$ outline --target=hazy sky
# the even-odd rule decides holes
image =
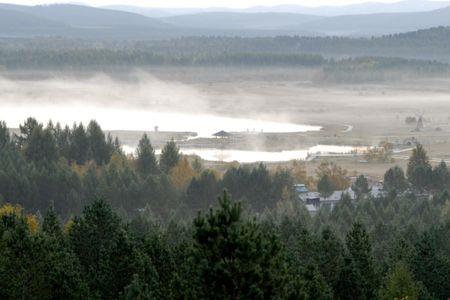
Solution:
[[[75,0],[69,1],[61,0],[57,1],[53,0],[2,0],[3,3],[13,3],[29,5],[62,2],[84,3],[94,6],[117,4],[135,5],[149,7],[230,7],[239,8],[262,5],[266,6],[270,6],[282,4],[296,4],[309,6],[332,5],[354,4],[355,3],[368,2],[369,0]],[[387,3],[392,2],[398,2],[399,0],[370,0],[376,2],[383,2]]]

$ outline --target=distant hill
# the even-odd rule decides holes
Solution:
[[[364,14],[389,13],[418,12],[431,11],[450,6],[450,1],[407,0],[391,3],[381,3],[373,1],[357,4],[337,6],[329,6],[309,7],[297,5],[258,6],[244,9],[236,9],[216,7],[206,8],[155,8],[141,7],[122,5],[115,5],[107,6],[104,8],[126,11],[156,18],[164,17],[196,14],[214,12],[254,13],[290,13],[323,16],[334,16]]]
[[[441,26],[450,26],[450,7],[445,8],[428,12],[379,14],[363,15],[353,15],[332,17],[320,19],[305,23],[298,27],[304,30],[314,30],[329,35],[378,35],[398,33]]]
[[[41,18],[63,23],[75,27],[89,28],[90,27],[98,28],[113,27],[134,27],[157,28],[168,28],[169,26],[158,20],[127,12],[109,10],[79,5],[61,4],[55,5],[29,6],[7,5],[3,5],[3,7],[8,7],[8,9],[22,12]]]
[[[0,37],[23,37],[56,36],[70,38],[105,39],[124,39],[135,40],[160,39],[173,36],[179,36],[179,34],[173,31],[171,25],[158,20],[127,12],[109,10],[85,6],[64,4],[40,6],[24,6],[18,5],[0,4],[1,15],[0,16]]]
[[[187,8],[151,8],[134,6],[126,5],[110,5],[102,7],[105,9],[108,9],[120,11],[124,11],[134,13],[153,18],[160,18],[172,16],[194,14],[208,12],[214,12],[218,11],[221,12],[234,11],[230,9],[221,8],[211,9]]]
[[[296,13],[274,12],[249,13],[235,12],[205,12],[193,14],[152,18],[136,13],[77,5],[65,4],[38,6],[28,6],[0,4],[0,37],[58,36],[68,38],[104,39],[123,40],[144,40],[167,39],[190,36],[257,37],[292,36],[368,36],[378,36],[443,26],[450,26],[450,7],[423,12],[346,15],[342,16],[326,17]]]
[[[282,5],[271,7],[255,7],[247,9],[246,12],[286,12],[308,14],[323,16],[332,16],[353,15],[366,14],[389,13],[398,13],[421,12],[435,10],[450,6],[450,1],[436,1],[414,0],[405,0],[407,1],[402,1],[390,3],[368,2],[357,4],[338,6],[330,6],[308,7],[293,5]]]
[[[10,31],[15,30],[37,30],[59,28],[63,28],[67,26],[63,23],[43,18],[29,14],[23,12],[5,9],[0,7],[0,27],[2,30],[6,30]]]
[[[161,19],[167,23],[180,27],[187,28],[199,28],[222,29],[239,29],[244,30],[248,29],[259,30],[275,30],[284,29],[288,30],[292,28],[311,21],[323,19],[320,17],[307,15],[288,13],[243,13],[221,12],[209,12],[211,13],[206,13],[168,17]]]
[[[441,26],[450,26],[450,7],[431,11],[407,13],[394,13],[351,15],[328,17],[289,13],[247,13],[213,12],[167,17],[159,19],[177,27],[182,28],[244,30],[276,30],[296,34],[297,31],[311,35],[361,36],[379,36],[389,34],[405,32]]]

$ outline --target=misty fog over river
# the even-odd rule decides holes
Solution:
[[[137,72],[130,74],[130,80],[126,81],[113,79],[103,74],[82,78],[64,77],[33,80],[23,80],[0,78],[0,120],[5,121],[8,127],[17,128],[30,116],[45,124],[50,120],[54,123],[59,122],[63,126],[81,122],[88,124],[90,120],[96,120],[105,131],[153,132],[157,130],[166,133],[166,138],[171,139],[170,131],[176,133],[177,139],[189,140],[197,138],[212,139],[214,133],[221,131],[244,134],[275,133],[294,133],[318,131],[323,127],[294,123],[288,117],[269,112],[262,114],[256,112],[247,116],[248,111],[238,106],[229,108],[226,115],[212,109],[213,104],[218,102],[217,98],[206,93],[196,86],[177,82],[160,80],[147,73]],[[324,153],[349,153],[354,148],[343,146],[326,146],[320,145],[310,148],[311,144],[299,148],[279,149],[275,152],[269,152],[263,147],[255,146],[248,150],[237,149],[232,147],[225,150],[220,147],[219,143],[212,142],[210,146],[181,145],[181,152],[187,155],[195,154],[206,160],[215,161],[225,161],[254,162],[258,161],[275,162],[296,159],[305,159],[309,154]],[[258,100],[258,96],[240,92],[229,96],[245,103],[249,99]],[[125,153],[134,153],[137,141],[122,140]],[[187,133],[184,137],[179,133]],[[156,150],[161,151],[157,145]]]
[[[10,128],[17,128],[27,117],[32,116],[42,122],[52,119],[53,123],[60,122],[63,126],[67,125],[71,126],[74,122],[81,122],[85,124],[94,119],[106,130],[153,131],[155,127],[164,132],[192,132],[203,138],[213,138],[213,134],[221,130],[229,132],[268,133],[288,133],[312,131],[318,131],[322,127],[316,126],[239,118],[234,118],[209,115],[202,115],[146,111],[146,110],[109,108],[100,108],[93,106],[66,106],[62,105],[46,106],[31,106],[1,105],[0,120],[5,121]],[[324,153],[350,153],[354,147],[340,146],[329,146],[319,145],[311,148],[276,152],[260,151],[249,151],[229,149],[225,150],[205,148],[182,148],[181,153],[188,155],[197,155],[206,160],[231,162],[236,161],[248,163],[260,161],[274,162],[298,159],[305,159],[309,154]],[[129,145],[123,145],[125,153],[134,153],[134,148]]]
[[[8,127],[17,128],[28,116],[33,116],[41,122],[45,122],[51,119],[54,123],[59,122],[63,125],[67,125],[71,126],[74,122],[82,122],[86,124],[91,120],[95,120],[106,130],[118,130],[151,131],[157,126],[160,131],[187,132],[196,132],[198,137],[211,137],[215,133],[222,130],[229,132],[260,132],[281,133],[296,132],[317,131],[322,128],[319,126],[315,126],[250,119],[224,117],[204,114],[180,113],[158,112],[148,111],[144,109],[129,109],[109,107],[101,107],[86,105],[80,106],[66,105],[34,105],[20,106],[8,104],[6,105],[1,105],[0,114],[0,120],[6,121]]]

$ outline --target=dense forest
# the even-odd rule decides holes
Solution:
[[[449,64],[448,51],[450,44],[450,30],[447,26],[420,31],[369,38],[321,37],[284,36],[255,38],[206,36],[159,40],[127,41],[123,40],[111,41],[56,38],[0,38],[0,64],[9,67],[41,67],[63,65],[75,66],[79,65],[125,64],[137,66],[141,64],[200,64],[209,65],[236,64],[255,64],[254,58],[259,64],[296,63],[300,65],[305,64],[320,64],[326,62],[317,58],[320,57],[337,59],[355,57],[396,57],[410,60],[438,61]]]
[[[405,173],[399,166],[386,171],[383,192],[377,199],[369,195],[363,175],[355,182],[356,200],[345,195],[333,210],[324,207],[311,217],[292,190],[294,183],[305,182],[325,194],[324,183],[335,188],[348,188],[347,172],[333,163],[325,162],[318,168],[315,178],[309,178],[299,162],[286,169],[268,170],[263,164],[233,166],[221,174],[203,167],[200,160],[183,157],[174,141],[169,141],[158,158],[146,134],[142,138],[134,156],[125,156],[120,150],[120,142],[105,134],[94,120],[87,125],[76,124],[71,128],[49,123],[46,127],[30,117],[16,134],[11,134],[3,122],[0,129],[0,299],[446,299],[450,297],[450,172],[445,162],[433,167],[429,161],[425,149],[419,144],[413,152]]]
[[[152,41],[97,41],[56,38],[23,39],[13,38],[0,40],[0,70],[59,70],[72,71],[85,70],[115,72],[119,69],[145,68],[171,66],[184,67],[255,67],[259,68],[270,67],[313,68],[321,71],[311,79],[317,82],[340,82],[347,83],[381,81],[393,81],[421,77],[444,77],[449,75],[448,49],[450,46],[449,29],[443,27],[433,29],[369,39],[365,38],[319,37],[307,37],[285,36],[261,38],[221,37],[191,37]]]

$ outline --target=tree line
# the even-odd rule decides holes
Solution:
[[[146,134],[142,136],[134,155],[128,156],[122,151],[119,140],[104,134],[97,122],[91,121],[86,127],[81,123],[63,127],[59,124],[54,125],[51,121],[46,127],[33,118],[29,118],[21,125],[17,133],[11,135],[5,123],[0,123],[0,201],[23,205],[28,211],[43,211],[52,204],[59,214],[65,217],[79,213],[91,200],[100,198],[105,199],[125,217],[136,215],[139,211],[150,211],[163,218],[171,216],[182,219],[185,215],[192,216],[198,210],[205,209],[215,203],[215,199],[219,191],[226,188],[239,198],[246,198],[245,204],[257,212],[274,206],[279,199],[293,197],[292,188],[295,177],[287,170],[281,169],[271,173],[263,164],[252,166],[242,166],[230,168],[223,176],[215,171],[204,168],[198,158],[193,160],[183,156],[174,141],[169,141],[162,150],[158,159],[155,150]]]
[[[450,45],[450,27],[437,27],[428,29],[369,38],[363,38],[328,36],[321,37],[291,36],[259,37],[196,36],[177,38],[172,38],[149,40],[107,40],[73,39],[57,37],[23,38],[0,38],[0,49],[9,50],[24,50],[28,49],[48,51],[53,50],[60,51],[74,49],[82,50],[91,49],[131,50],[151,52],[157,54],[169,54],[181,57],[199,53],[206,55],[213,53],[264,53],[287,54],[310,53],[320,54],[329,57],[351,57],[370,56],[399,57],[411,59],[436,60],[449,63],[447,50]]]

